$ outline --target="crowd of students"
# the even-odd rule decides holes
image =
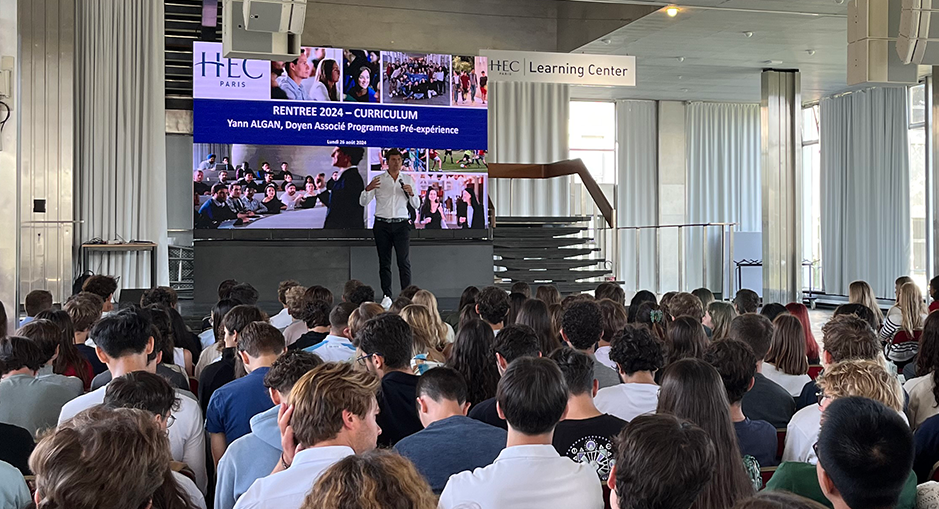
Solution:
[[[816,342],[807,310],[799,303],[761,305],[756,293],[742,289],[731,302],[716,301],[708,289],[664,294],[636,293],[628,303],[620,286],[603,282],[592,294],[562,295],[552,286],[513,285],[511,294],[495,287],[465,289],[457,312],[443,315],[432,292],[408,286],[387,310],[375,302],[374,289],[350,280],[338,298],[322,286],[285,281],[278,287],[279,312],[270,316],[257,306],[259,294],[250,284],[224,280],[201,335],[191,331],[178,313],[176,292],[164,286],[148,290],[137,305],[115,310],[116,279],[92,275],[60,311],[53,310],[51,294],[39,290],[26,297],[27,316],[17,331],[0,333],[0,508],[339,508],[626,508],[699,509],[825,507],[860,509],[916,506],[917,490],[928,494],[939,452],[939,315],[929,315],[913,283],[898,279],[896,303],[883,318],[867,283],[853,283],[849,303],[837,308]],[[930,285],[931,296],[939,297],[939,278]]]

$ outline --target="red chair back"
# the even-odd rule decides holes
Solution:
[[[193,377],[189,377],[189,383],[190,389],[192,393],[193,394],[198,396],[198,391],[199,383],[198,379],[197,379]]]
[[[610,500],[611,489],[609,488],[607,483],[601,483],[603,497],[604,505],[604,509],[612,509],[611,505]]]
[[[808,374],[813,381],[817,379],[818,375],[822,372],[824,366],[818,365],[810,365],[808,370]]]
[[[777,428],[777,446],[776,459],[781,460],[784,451],[785,443],[786,432],[786,428]]]
[[[773,466],[774,467],[761,467],[760,471],[760,475],[762,480],[763,485],[761,489],[764,489],[776,471],[777,467]]]

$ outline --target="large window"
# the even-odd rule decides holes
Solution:
[[[570,105],[569,128],[569,148],[570,158],[581,158],[596,181],[601,184],[616,184],[616,139],[615,103],[609,102],[571,101]]]
[[[925,85],[918,85],[910,88],[909,99],[909,119],[910,207],[912,244],[910,265],[911,269],[911,276],[925,293],[927,286],[926,210],[927,205],[926,194],[926,98]]]
[[[820,190],[821,186],[820,177],[820,151],[819,108],[817,104],[802,109],[802,166],[803,226],[802,231],[803,261],[812,263],[811,267],[806,266],[803,270],[803,287],[815,291],[822,291],[822,259],[820,219]]]

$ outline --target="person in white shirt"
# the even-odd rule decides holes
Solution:
[[[278,418],[283,447],[282,458],[270,476],[258,479],[236,503],[235,509],[299,509],[315,482],[326,469],[345,457],[374,449],[381,430],[376,421],[378,410],[377,394],[381,381],[374,375],[365,371],[357,371],[351,363],[326,363],[315,368],[299,379],[292,389],[286,403],[281,405]]]
[[[330,328],[329,333],[323,341],[312,346],[305,348],[305,351],[313,353],[320,357],[324,362],[345,362],[353,360],[357,352],[351,341],[351,333],[348,326],[349,316],[358,306],[350,302],[341,302],[329,313]]]
[[[816,464],[818,460],[813,447],[818,440],[823,412],[833,400],[850,396],[860,396],[878,401],[898,412],[904,420],[908,420],[903,411],[904,396],[898,380],[888,372],[881,362],[869,360],[848,360],[827,366],[816,382],[821,390],[821,397],[818,405],[811,405],[796,413],[787,428],[786,441],[782,462],[792,461]]]
[[[202,171],[211,170],[215,170],[216,160],[216,154],[209,154],[207,158],[199,163],[198,170]]]
[[[287,280],[281,282],[278,286],[278,300],[283,307],[279,313],[270,318],[270,323],[280,331],[282,332],[296,320],[290,314],[288,308],[286,295],[289,290],[294,287],[300,286],[300,282],[293,280]]]
[[[782,314],[775,319],[771,344],[762,365],[762,372],[765,377],[781,386],[794,397],[800,397],[803,387],[812,380],[808,375],[809,364],[806,354],[806,344],[804,330],[799,319],[791,314]]]
[[[654,379],[655,372],[664,365],[664,351],[660,342],[643,326],[628,325],[613,338],[611,344],[610,357],[616,364],[619,375],[624,383],[601,389],[593,400],[600,411],[630,422],[636,416],[655,413],[658,402],[659,388]]]
[[[89,336],[95,340],[97,356],[105,363],[114,379],[137,370],[155,374],[159,356],[149,363],[147,358],[154,348],[151,323],[143,316],[129,309],[102,318],[92,329]],[[203,417],[198,403],[190,397],[180,397],[179,408],[172,413],[175,423],[169,430],[169,440],[173,459],[186,464],[195,474],[197,487],[204,492],[207,485],[206,454]],[[103,402],[107,385],[74,399],[62,407],[58,420],[59,426],[80,412]]]
[[[451,476],[440,497],[439,508],[476,507],[485,508],[508,507],[515,509],[598,509],[604,507],[601,487],[597,480],[596,469],[588,464],[574,462],[559,455],[552,445],[554,430],[566,412],[568,397],[563,375],[557,364],[546,358],[523,357],[511,363],[499,383],[497,393],[497,409],[508,425],[507,446],[491,465]]]
[[[249,212],[258,213],[267,213],[267,208],[259,199],[254,196],[256,192],[255,188],[246,186],[244,190],[245,194],[242,201]]]
[[[400,173],[403,161],[400,151],[393,148],[387,151],[386,157],[388,170],[374,178],[360,195],[360,205],[366,208],[372,200],[376,201],[373,231],[379,259],[379,272],[383,297],[382,304],[386,309],[390,306],[393,294],[392,289],[391,254],[393,248],[396,255],[401,287],[405,288],[411,284],[411,273],[409,257],[410,233],[411,226],[408,205],[413,209],[418,209],[421,204],[420,197],[414,193],[414,181],[411,176]]]

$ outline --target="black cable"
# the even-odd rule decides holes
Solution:
[[[12,109],[4,102],[0,100],[0,106],[6,109],[6,114],[2,121],[0,119],[0,131],[1,133],[6,123],[11,117]]]

